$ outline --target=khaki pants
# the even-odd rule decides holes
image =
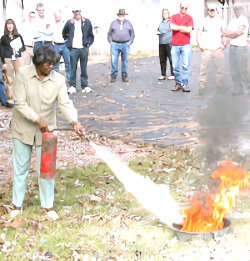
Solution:
[[[33,47],[28,46],[24,46],[26,47],[26,49],[23,53],[22,51],[22,58],[21,56],[22,61],[22,65],[30,65],[32,61],[33,53]]]
[[[220,48],[214,51],[209,50],[205,50],[202,52],[201,61],[200,73],[199,80],[199,84],[201,88],[205,87],[207,84],[207,78],[208,72],[209,64],[211,61],[214,69],[215,69],[216,75],[216,86],[219,87],[223,86],[223,82],[224,64],[224,53],[222,49]]]
[[[3,71],[5,87],[6,87],[6,92],[8,99],[12,99],[13,98],[13,94],[12,85],[14,80],[15,72],[17,72],[19,68],[23,65],[21,57],[19,57],[15,60],[10,59],[12,58],[5,58],[5,63],[7,64],[7,68]]]

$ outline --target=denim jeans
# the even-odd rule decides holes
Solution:
[[[70,81],[70,85],[76,87],[76,78],[77,66],[79,59],[80,61],[80,65],[81,73],[80,77],[81,85],[82,89],[83,89],[88,86],[88,82],[87,67],[88,58],[89,48],[87,47],[85,47],[80,49],[72,48],[70,52],[70,58],[71,70]]]
[[[53,47],[52,42],[34,42],[34,46],[33,51],[34,54],[36,50],[42,46],[47,47],[51,47],[53,50]]]
[[[6,91],[5,90],[5,86],[3,82],[2,70],[0,67],[0,102],[4,105],[6,105],[7,101]]]
[[[126,43],[118,43],[112,42],[110,51],[111,53],[111,68],[112,66],[111,72],[111,76],[112,78],[116,78],[118,73],[118,61],[119,55],[121,52],[121,71],[122,77],[126,77],[128,76],[127,72],[127,68],[128,58],[130,50],[130,46]]]
[[[176,82],[177,83],[181,84],[184,87],[188,87],[188,82],[190,74],[190,64],[192,53],[192,49],[190,44],[186,44],[188,45],[178,46],[176,46],[172,45],[171,52],[173,68],[174,73]],[[180,70],[180,61],[182,61],[182,70]]]
[[[55,43],[54,45],[54,49],[57,54],[60,60],[61,56],[63,56],[65,67],[67,81],[71,80],[70,79],[71,68],[70,63],[70,52],[65,43],[60,45]],[[59,66],[60,62],[58,62],[55,66],[54,70],[57,72],[59,72]]]

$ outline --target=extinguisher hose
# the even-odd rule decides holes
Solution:
[[[73,129],[71,128],[58,128],[54,129],[54,131],[73,131]],[[85,138],[88,142],[92,142],[91,141],[88,137],[87,135],[81,135],[79,136]]]

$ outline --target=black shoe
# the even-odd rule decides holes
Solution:
[[[129,82],[129,78],[127,77],[122,77],[122,81],[125,82]]]
[[[13,103],[5,102],[7,103],[3,105],[9,108],[13,108],[14,106],[14,104]]]
[[[116,82],[116,78],[113,77],[112,76],[110,81],[111,83]]]

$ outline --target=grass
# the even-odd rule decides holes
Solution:
[[[183,259],[175,259],[171,257],[177,253],[188,251],[191,245],[187,242],[181,242],[176,239],[174,232],[165,225],[159,222],[151,213],[147,212],[129,192],[125,191],[123,185],[116,179],[107,165],[103,163],[96,165],[59,170],[56,176],[55,209],[61,218],[53,222],[42,219],[39,203],[37,179],[35,173],[30,176],[29,191],[26,195],[23,213],[19,218],[25,221],[20,228],[6,227],[1,230],[0,247],[0,260],[136,260],[187,260],[184,253]],[[187,149],[172,149],[158,150],[153,157],[144,159],[134,159],[128,164],[133,170],[145,176],[149,176],[155,183],[168,183],[172,189],[173,195],[186,203],[187,199],[185,192],[190,191],[190,185],[197,189],[200,185],[195,183],[199,174],[198,166],[195,160],[195,155]],[[11,201],[11,190],[3,196],[6,203]],[[175,168],[173,172],[166,173],[165,168]]]

